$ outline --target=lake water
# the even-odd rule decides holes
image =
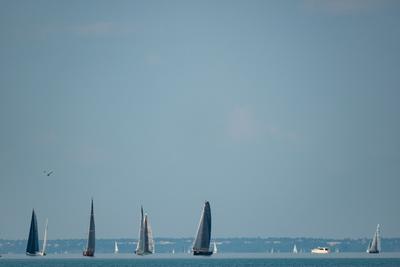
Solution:
[[[270,254],[256,253],[250,254],[238,253],[236,254],[218,254],[211,257],[194,257],[189,255],[181,254],[170,255],[166,254],[159,254],[142,257],[130,254],[110,255],[112,254],[100,254],[93,258],[88,258],[77,255],[49,255],[45,257],[29,257],[24,255],[8,254],[0,258],[0,267],[70,267],[104,267],[108,266],[117,267],[200,267],[248,267],[252,266],[261,267],[282,267],[286,266],[295,267],[315,267],[320,266],[359,267],[363,266],[368,267],[376,266],[391,267],[400,266],[400,253],[384,253],[377,255],[370,255],[363,253],[345,253],[325,255],[320,256],[308,254],[300,255],[287,254],[283,253],[277,254]]]

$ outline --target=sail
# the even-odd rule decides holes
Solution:
[[[144,251],[144,232],[143,219],[144,221],[143,214],[143,207],[141,207],[141,216],[139,232],[139,239],[137,245],[137,247],[135,253],[138,254],[142,254]]]
[[[141,207],[141,219],[139,233],[139,238],[137,246],[135,253],[139,255],[151,254],[154,253],[155,249],[152,231],[149,222],[147,214],[143,216],[143,207]]]
[[[213,253],[209,251],[211,236],[211,212],[210,205],[208,201],[206,201],[203,209],[199,224],[197,233],[196,238],[193,245],[193,250],[194,254],[200,253],[200,254],[204,253],[209,254]]]
[[[86,249],[84,252],[84,256],[93,256],[95,251],[95,230],[94,213],[93,204],[93,200],[92,198],[91,205],[91,211],[89,228],[88,239]]]
[[[41,254],[42,256],[46,255],[46,251],[47,239],[48,221],[48,219],[46,219],[46,222],[44,234],[43,245]]]
[[[115,243],[115,247],[114,252],[116,255],[119,251],[118,246],[116,240]]]
[[[145,239],[146,241],[145,252],[150,253],[154,253],[155,248],[154,243],[152,230],[150,225],[149,220],[147,215],[145,215]]]
[[[214,244],[213,249],[213,254],[216,254],[218,252],[216,242],[214,242],[213,246]]]
[[[297,254],[298,252],[296,245],[297,244],[294,244],[293,251],[293,253]]]
[[[36,215],[34,210],[33,209],[32,214],[30,228],[26,252],[29,255],[33,255],[38,254],[39,250],[38,230],[37,223]]]
[[[380,226],[378,223],[377,228],[372,240],[369,245],[367,252],[370,253],[379,253],[380,251]]]

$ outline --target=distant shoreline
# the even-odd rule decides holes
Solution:
[[[260,253],[267,254],[292,253],[295,244],[299,253],[308,253],[314,248],[320,246],[329,247],[332,254],[345,252],[360,253],[365,253],[371,238],[346,238],[342,239],[324,238],[306,238],[302,237],[292,238],[276,238],[272,237],[268,238],[254,238],[248,237],[226,238],[216,238],[212,238],[212,242],[216,242],[219,253]],[[171,253],[173,251],[177,254],[188,253],[191,249],[194,238],[188,237],[186,238],[155,238],[156,254]],[[52,239],[48,240],[47,247],[48,254],[80,254],[87,241],[85,238],[78,239]],[[122,254],[134,252],[137,240],[136,238],[98,238],[96,241],[96,253],[113,253],[116,240],[118,242],[119,252]],[[15,254],[25,254],[27,239],[14,240],[4,239],[0,239],[0,254],[14,253]],[[400,252],[400,238],[382,238],[382,252]]]

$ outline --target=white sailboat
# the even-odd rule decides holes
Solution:
[[[294,244],[293,251],[294,254],[297,254],[298,252],[296,245],[297,244]]]
[[[44,235],[42,250],[40,253],[41,256],[45,256],[46,254],[47,237],[48,223],[48,219],[46,219],[46,221]]]
[[[214,240],[213,247],[213,254],[216,254],[218,251],[217,246],[215,241]]]
[[[372,240],[369,245],[366,252],[369,253],[379,253],[381,250],[380,242],[381,244],[380,237],[380,226],[378,223],[377,228]]]
[[[118,254],[119,252],[117,241],[115,241],[114,252],[114,254]]]
[[[152,254],[155,252],[155,248],[152,231],[150,225],[147,214],[143,215],[143,207],[141,207],[141,220],[139,232],[139,239],[135,253],[138,255],[143,255]]]

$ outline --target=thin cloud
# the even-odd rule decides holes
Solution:
[[[241,107],[233,110],[230,115],[228,129],[229,134],[232,138],[237,140],[244,139],[250,139],[254,137],[259,130],[258,125],[254,116],[253,112],[246,108]]]
[[[247,107],[239,107],[234,109],[233,109],[229,116],[228,123],[228,135],[234,140],[238,141],[251,140],[259,138],[274,138],[292,140],[297,140],[298,136],[295,132],[287,131],[275,125],[273,125],[258,117],[256,115],[253,110]]]

